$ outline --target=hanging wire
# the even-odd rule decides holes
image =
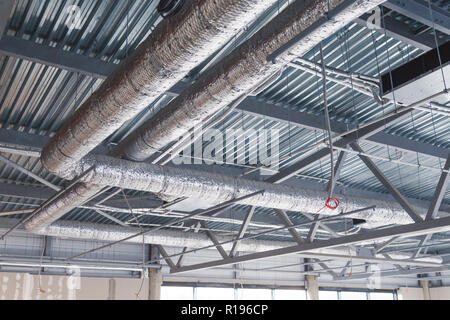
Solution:
[[[145,279],[145,248],[146,248],[145,243],[145,237],[146,236],[142,235],[142,280],[140,284],[140,286],[137,293],[136,294],[136,299],[140,299],[140,294],[142,290]],[[141,232],[144,232],[144,229],[141,224],[134,212],[129,202],[126,194],[122,188],[121,190],[123,196],[131,214],[132,214],[133,218],[136,222]]]
[[[322,41],[320,44],[320,53],[322,62],[323,82],[323,89],[324,107],[325,119],[326,127],[328,132],[328,136],[330,151],[330,169],[331,181],[333,184],[335,179],[334,168],[334,152],[332,138],[332,133],[329,115],[327,96],[327,82],[325,66],[325,60],[323,50]],[[332,199],[332,187],[329,191],[328,199]]]
[[[45,294],[46,292],[47,291],[42,288],[41,275],[43,260],[43,258],[45,254],[45,249],[47,245],[47,236],[44,236],[43,239],[43,248],[40,257],[40,261],[38,273],[38,287],[39,293]]]
[[[443,80],[444,88],[445,92],[448,92],[448,89],[446,83],[443,65],[439,47],[439,44],[437,34],[433,17],[433,13],[430,0],[428,0],[428,7],[430,15],[430,18],[432,22],[432,26],[434,34],[434,38],[440,67]],[[434,120],[433,111],[431,111],[431,113],[433,125],[436,142],[437,142],[437,137],[435,124]],[[441,162],[441,158],[439,158],[439,163],[442,170],[443,167]],[[431,106],[430,104],[430,108],[431,110]]]
[[[432,1],[428,0],[428,6],[430,15],[430,19],[432,23],[433,33],[434,31],[434,37],[436,48],[441,70],[443,81],[445,91],[448,92],[448,89],[446,83],[444,71],[442,61],[440,52],[438,39],[434,21],[433,16],[433,12],[431,6],[431,2]]]
[[[398,108],[398,107],[396,99],[395,90],[393,80],[392,69],[391,65],[390,56],[389,52],[387,31],[385,27],[384,12],[383,7],[381,7],[381,18],[383,23],[383,27],[385,39],[386,52],[387,56],[388,66],[390,81],[391,86],[392,90],[393,100],[395,110],[399,109]]]

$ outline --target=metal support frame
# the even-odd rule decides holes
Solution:
[[[364,155],[360,154],[359,155],[360,158],[370,170],[391,194],[408,214],[415,222],[419,222],[423,221],[422,217],[418,214],[417,214],[413,208],[406,199],[389,181],[386,177],[370,158]],[[350,145],[352,149],[358,152],[362,153],[363,151],[357,143],[351,143]]]
[[[109,63],[99,59],[95,59],[67,51],[43,45],[30,41],[10,36],[6,36],[0,40],[0,54],[26,60],[65,70],[100,79],[105,79],[116,69],[118,65],[113,63]]]
[[[342,150],[339,154],[334,170],[334,174],[335,178],[334,180],[329,182],[327,186],[327,190],[332,194],[334,193],[334,188],[335,190],[336,183],[340,176],[341,172],[342,169],[348,154],[347,152],[343,151]]]
[[[205,221],[201,221],[200,223],[201,225],[205,230],[207,235],[216,247],[216,248],[220,254],[223,258],[227,258],[229,257],[225,250],[224,249],[220,244],[220,243],[213,232],[211,230],[208,225]]]
[[[345,147],[361,139],[365,139],[381,131],[389,124],[399,121],[410,114],[410,110],[406,110],[390,116],[382,120],[379,120],[359,130],[354,131],[335,142],[333,145],[337,147]],[[282,170],[267,180],[267,182],[276,183],[280,183],[287,180],[315,162],[325,157],[329,154],[330,150],[329,148],[323,148],[306,157],[289,167]]]
[[[404,23],[398,21],[389,16],[384,16],[381,22],[382,24],[382,28],[374,30],[381,34],[415,47],[424,51],[428,51],[436,47],[435,41],[433,36],[425,33],[421,34],[416,34]],[[361,17],[353,21],[362,27],[367,27],[367,22],[371,14],[366,14]]]
[[[169,256],[166,250],[161,245],[157,245],[157,247],[161,255],[164,259],[170,268],[176,268],[176,266],[175,264]]]
[[[182,266],[185,255],[185,254],[188,250],[188,247],[184,247],[182,250],[176,265],[177,267],[181,267]],[[200,222],[197,222],[195,225],[194,229],[194,233],[198,233],[200,229],[201,225]],[[191,227],[192,229],[192,226]]]
[[[289,227],[293,227],[294,225],[291,221],[289,217],[287,215],[283,210],[277,210],[279,209],[275,210],[275,211],[282,221],[285,226]],[[296,242],[300,245],[301,245],[307,242],[300,236],[300,235],[295,228],[289,228],[288,230]],[[329,267],[324,263],[316,259],[314,259],[315,262],[319,264],[322,268],[328,270],[328,272],[333,276],[337,275],[331,270],[329,270]]]
[[[68,258],[67,260],[72,260],[85,255],[113,246],[113,245],[128,241],[137,237],[143,236],[153,231],[157,231],[167,227],[169,227],[179,223],[187,221],[192,220],[199,216],[209,214],[212,216],[216,213],[221,212],[232,206],[235,203],[245,199],[253,197],[264,192],[264,189],[259,191],[239,198],[237,198],[227,201],[205,210],[196,210],[191,214],[181,218],[175,219],[171,221],[152,228],[147,230],[144,230],[136,234],[108,244],[89,250]],[[10,229],[9,233],[14,229]],[[85,175],[89,170],[84,173]]]
[[[236,109],[248,115],[264,118],[270,120],[284,123],[303,128],[315,130],[323,130],[323,121],[322,117],[309,114],[305,112],[295,111],[275,105],[271,103],[259,100],[253,97],[249,97],[242,102]],[[431,157],[446,158],[448,154],[448,149],[436,147],[429,144],[418,142],[410,139],[381,132],[377,132],[371,136],[365,138],[366,141],[377,145],[393,147],[408,152],[423,154]],[[346,124],[336,121],[331,120],[332,132],[340,134],[348,130]]]
[[[0,1],[0,40],[5,32],[10,14],[14,6],[15,2],[15,0],[4,0]]]
[[[286,123],[303,128],[315,130],[323,130],[323,119],[319,116],[308,114],[279,107],[270,103],[258,100],[254,97],[248,97],[237,106],[236,110],[252,116],[261,117],[279,122]],[[0,152],[15,154],[38,158],[42,149],[49,142],[49,137],[26,133],[13,130],[0,129]],[[379,132],[367,138],[367,142],[373,143],[377,145],[393,147],[403,151],[417,153],[432,157],[436,157],[446,159],[448,154],[448,150],[443,148],[382,132]],[[334,133],[342,133],[347,130],[347,126],[340,122],[331,120],[331,126]],[[102,145],[93,151],[97,154],[108,154],[108,146]]]
[[[106,213],[99,209],[97,209],[93,210],[102,216],[114,222],[119,225],[126,227],[128,227],[128,224],[114,217],[107,213]]]
[[[256,208],[255,207],[251,207],[244,220],[239,231],[236,236],[236,239],[242,238],[245,234],[247,230],[251,220],[253,217]],[[229,254],[230,257],[234,257],[237,251],[239,246],[239,242],[235,242],[232,247]]]
[[[60,59],[61,50],[36,44],[32,42],[12,37],[6,37],[0,41],[0,53],[25,59],[79,73],[104,79],[118,66],[116,65],[93,59],[68,52],[62,52],[65,59]],[[362,240],[352,240],[351,236],[319,241],[312,243],[320,223],[318,222],[312,226],[308,239],[308,244],[293,227],[288,230],[298,243],[295,252],[308,251],[304,247],[313,246],[323,246],[327,247],[327,240],[330,247],[335,245],[331,243],[344,241],[342,245],[348,245]],[[364,162],[369,161],[371,162],[368,166],[400,203],[417,224],[414,225],[422,225],[428,223],[434,223],[441,220],[446,223],[444,219],[429,221],[425,221],[419,216],[414,211],[407,201],[389,182],[368,157],[360,156]],[[381,135],[386,138],[387,134],[380,132],[381,128],[378,124],[361,130],[356,134],[350,134],[334,144],[340,147],[344,147],[351,143],[353,150],[357,140],[367,138],[372,143],[375,136],[379,135],[378,142],[387,140],[391,144],[391,139],[380,139]],[[294,172],[298,172],[307,166],[320,159],[328,155],[330,149],[326,148],[310,156],[284,171],[268,180],[270,182],[279,183],[291,177]],[[235,242],[229,256],[219,244],[215,236],[208,226],[206,222],[202,221],[201,224],[216,247],[226,263],[231,260],[239,262],[248,261],[249,256],[253,256],[259,259],[257,254],[238,257],[234,257],[239,242]],[[438,187],[435,197],[430,208],[437,212],[440,204],[445,193],[445,189],[448,181],[448,169],[442,173],[446,175],[444,186]],[[164,258],[172,270],[176,270],[176,272],[182,272],[191,267],[180,267],[182,255],[179,262],[176,266],[168,256],[166,251],[162,247],[157,249]],[[246,232],[254,212],[254,207],[248,214],[238,234],[238,238],[242,237]],[[277,212],[287,226],[293,225],[286,213],[281,213]],[[383,126],[390,122],[399,120],[406,113],[401,113],[384,122]],[[19,150],[17,154],[21,152],[27,153],[31,156],[38,156],[38,151],[32,150]],[[117,223],[121,224],[123,222],[113,220],[111,216],[100,210],[96,211],[100,214]],[[272,256],[290,254],[292,251],[277,251],[278,249],[274,251]],[[328,189],[332,194],[336,180],[331,180]],[[410,150],[412,151],[410,146],[415,144],[414,148],[421,149],[418,143],[408,141]],[[435,156],[443,150],[434,150],[427,153],[430,155]],[[342,163],[345,159],[345,152],[341,152],[340,156]],[[433,8],[433,13],[442,14],[438,9]],[[363,236],[370,237],[373,233],[369,232],[362,235]],[[405,1],[396,1],[392,0],[388,3],[402,3]],[[397,235],[386,242],[388,246],[391,240],[396,240]],[[238,108],[245,108],[245,100]],[[326,265],[319,262],[324,269],[329,269]],[[433,22],[442,27],[442,23],[437,21]],[[416,3],[422,3],[425,1],[408,1]],[[0,32],[2,19],[0,14]],[[334,124],[335,128],[342,124]],[[58,188],[54,190],[61,190],[56,186],[52,186]],[[338,168],[338,163],[334,174]],[[335,277],[337,273],[332,273]],[[425,12],[428,12],[428,6]],[[448,25],[446,28],[448,34]],[[331,129],[334,126],[330,124]],[[448,14],[447,21],[443,21],[448,23]],[[30,56],[26,55],[27,51]],[[32,57],[29,52],[33,53]],[[320,219],[320,215],[316,218]],[[436,29],[439,29],[436,24]]]
[[[437,213],[445,195],[450,178],[449,169],[450,171],[450,152],[447,159],[447,160],[444,166],[444,169],[439,180],[433,197],[428,211],[426,216],[426,220],[431,220],[436,219]],[[431,238],[431,235],[427,235],[421,238],[418,248],[412,257],[415,258],[419,256],[422,249]]]
[[[348,261],[340,273],[339,272],[338,278],[340,278],[344,277],[346,273],[348,268],[349,268],[352,263],[352,261]]]
[[[312,250],[336,247],[374,241],[379,241],[398,236],[405,237],[409,237],[448,231],[450,228],[450,217],[446,217],[429,221],[416,222],[416,223],[375,230],[362,233],[309,243],[303,243],[296,246],[255,253],[237,257],[214,261],[207,262],[189,266],[182,267],[171,271],[171,273],[179,273],[211,268],[239,263],[264,259],[299,253],[306,253]],[[402,262],[402,260],[397,261],[393,261],[393,263]],[[438,264],[434,264],[435,267],[441,266]]]
[[[427,213],[426,219],[428,220],[435,219],[437,215],[440,206],[442,202],[445,195],[450,178],[449,169],[450,171],[450,153],[449,153],[444,169],[438,182],[435,193],[432,199],[430,207]]]
[[[51,188],[56,191],[60,191],[61,187],[57,186],[52,183],[51,183],[37,175],[30,171],[24,168],[12,161],[8,159],[0,154],[0,162],[2,162],[9,166],[23,173],[37,181]]]
[[[412,19],[422,23],[433,28],[433,24],[437,31],[438,30],[449,35],[450,35],[450,14],[445,10],[433,4],[431,4],[432,17],[430,17],[430,11],[429,6],[427,0],[389,0],[382,4],[383,6],[395,11]]]
[[[375,248],[376,251],[379,252],[381,251],[387,247],[398,239],[398,237],[393,237],[395,238],[392,238],[381,244],[380,244],[377,246]]]

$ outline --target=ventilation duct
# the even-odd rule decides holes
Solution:
[[[328,37],[360,15],[382,2],[378,0],[338,1],[297,1],[292,4],[277,17],[248,41],[238,48],[228,57],[199,79],[198,82],[161,111],[142,129],[124,142],[113,155],[120,156],[125,152],[126,158],[140,161],[149,157],[157,150],[166,145],[228,104],[261,80],[281,69],[284,64],[306,52],[322,40]],[[44,150],[42,158],[43,162],[48,169],[67,178],[67,173],[81,158],[110,133],[109,125],[111,115],[123,122],[122,115],[116,115],[116,109],[102,108],[98,118],[93,116],[94,122],[86,124],[91,117],[86,111],[86,106],[69,122]],[[49,206],[39,212],[31,222],[26,225],[31,232],[43,225],[48,225],[76,207],[82,205],[85,197],[72,197],[64,200],[64,207]],[[269,56],[284,46],[289,44],[291,40],[296,40],[296,45],[278,58],[277,63],[268,60]],[[334,10],[336,14],[330,19],[324,18],[324,13],[330,9]],[[106,89],[122,91],[119,85]],[[92,190],[95,186],[82,185],[80,189],[84,188]],[[175,17],[179,20],[187,14],[183,13]],[[215,1],[221,4],[236,1]],[[191,47],[193,55],[198,53]],[[226,16],[230,14],[228,5]],[[173,75],[163,80],[173,79]],[[121,95],[112,91],[111,95]],[[247,4],[256,2],[242,1]],[[89,133],[84,135],[85,128]],[[95,122],[101,121],[102,126]],[[103,126],[109,127],[104,131]],[[302,38],[297,39],[300,33]],[[113,127],[118,123],[113,122]],[[118,110],[128,109],[124,107]],[[126,120],[130,114],[126,114]],[[339,6],[340,10],[335,10]]]
[[[121,143],[114,155],[121,155],[125,158],[135,161],[144,161],[176,140],[190,130],[229,105],[243,95],[253,90],[256,86],[276,73],[294,58],[302,56],[312,49],[320,42],[333,34],[350,22],[383,1],[323,1],[302,1],[304,5],[299,5],[300,0],[293,4],[285,10],[275,19],[270,22],[254,36],[240,46],[208,72],[197,82],[181,94],[155,116]],[[330,10],[335,12],[330,20],[324,19],[324,14]],[[294,39],[295,43],[289,50],[283,51],[284,47]],[[274,61],[269,58],[282,49]],[[306,34],[299,39],[295,38],[302,34]]]
[[[138,233],[139,229],[131,227],[109,226],[96,224],[64,221],[59,221],[39,231],[40,234],[56,237],[65,237],[83,240],[95,240],[109,242],[118,241]],[[145,243],[173,247],[186,248],[199,248],[211,246],[211,241],[205,234],[199,233],[164,230],[147,233],[144,238],[138,237],[129,240],[129,242],[142,244],[143,239]],[[298,245],[295,242],[247,239],[239,242],[239,251],[244,252],[261,252]],[[359,254],[352,248],[329,248],[327,249],[313,250],[309,253],[330,254],[344,256],[350,255],[355,257]],[[436,263],[442,263],[442,258],[434,256],[432,257],[422,257],[415,261],[420,261]],[[390,258],[395,259],[411,259],[409,254],[397,253],[399,254],[390,254]],[[217,235],[216,237],[219,243],[232,240],[232,237]],[[232,243],[222,245],[225,250],[231,250]],[[386,258],[382,255],[378,255],[379,258]],[[308,257],[308,252],[303,255]]]
[[[240,30],[273,4],[275,0],[193,0],[185,5],[177,15],[160,23],[147,39],[118,68],[91,96],[76,112],[42,151],[41,161],[47,170],[65,178],[65,172],[125,123],[147,107],[158,97],[180,81],[186,74],[219,49]]]
[[[112,186],[127,189],[132,189],[177,197],[193,197],[211,202],[220,203],[263,190],[266,192],[238,202],[238,204],[279,209],[290,211],[306,212],[312,214],[316,213],[322,208],[328,193],[314,190],[297,188],[285,185],[257,181],[217,174],[191,170],[179,167],[167,167],[146,163],[138,163],[105,156],[87,156],[73,168],[72,174],[77,175],[92,169],[80,179],[83,183],[104,186]],[[341,209],[346,212],[360,209],[375,205],[377,209],[360,212],[351,217],[367,220],[372,226],[392,224],[407,224],[413,222],[409,216],[396,201],[385,201],[366,198],[359,198],[347,195],[336,195],[341,201]],[[36,216],[25,225],[29,231],[47,225],[57,217],[51,215],[55,211],[53,205],[43,209],[40,215]],[[330,209],[326,209],[320,212],[325,215],[335,214],[336,212]],[[61,200],[61,205],[69,205]],[[89,193],[89,189],[80,189]],[[420,208],[416,208],[417,212],[421,212]]]

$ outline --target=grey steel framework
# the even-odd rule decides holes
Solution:
[[[388,1],[332,1],[333,8],[310,23],[310,27],[286,38],[274,51],[265,51],[270,77],[248,90],[242,90],[232,104],[201,121],[215,129],[280,129],[280,167],[277,173],[249,163],[174,165],[170,160],[180,152],[194,145],[195,139],[191,131],[183,132],[184,143],[163,145],[144,161],[170,168],[193,169],[200,175],[211,173],[289,186],[339,198],[349,195],[362,199],[375,199],[404,212],[408,223],[376,224],[358,219],[360,213],[368,214],[377,207],[367,205],[349,213],[344,203],[334,212],[322,212],[326,198],[312,211],[293,212],[241,204],[242,196],[219,203],[133,190],[133,185],[103,186],[74,205],[48,228],[29,233],[23,229],[23,221],[57,199],[83,179],[69,181],[42,166],[40,159],[52,138],[91,95],[106,82],[122,62],[164,22],[156,9],[157,1],[97,1],[81,6],[82,24],[77,28],[68,28],[65,23],[65,9],[71,1],[49,1],[45,7],[37,0],[5,1],[0,3],[0,168],[0,232],[7,237],[0,242],[0,270],[34,272],[41,268],[46,272],[58,274],[73,265],[82,266],[86,276],[140,277],[146,268],[164,268],[170,281],[199,280],[198,269],[216,273],[234,271],[234,281],[257,281],[245,278],[246,273],[265,273],[269,279],[295,271],[295,277],[313,273],[341,285],[373,277],[372,265],[384,266],[376,274],[382,278],[398,280],[419,275],[446,282],[450,265],[450,203],[448,187],[450,166],[449,82],[441,81],[439,69],[434,80],[443,87],[425,99],[418,97],[413,104],[405,105],[395,100],[386,102],[366,90],[371,78],[377,80],[383,74],[450,40],[450,3],[438,0]],[[183,79],[148,104],[137,116],[124,123],[91,152],[95,158],[116,153],[135,137],[131,134],[174,106],[193,90],[207,90],[202,87],[221,66],[234,67],[228,62],[257,37],[267,36],[268,26],[283,25],[289,17],[284,10],[301,13],[305,4],[301,1],[274,1],[239,30],[184,75]],[[381,19],[378,28],[367,24],[374,12],[368,11],[345,22],[347,8],[357,2],[381,4]],[[329,22],[342,19],[342,28],[322,38],[314,38],[307,52],[298,51],[295,46],[312,40],[308,37]],[[34,242],[28,253],[23,237]],[[311,5],[321,6],[322,1],[309,1]],[[443,77],[448,70],[441,66]],[[225,141],[224,149],[233,142]],[[245,143],[235,149],[245,149]]]

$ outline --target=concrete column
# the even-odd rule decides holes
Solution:
[[[306,282],[307,294],[308,300],[319,300],[319,289],[317,277],[313,275],[306,275]]]
[[[108,295],[107,300],[116,300],[116,280],[114,279],[110,279],[108,283]]]
[[[431,300],[429,285],[429,281],[427,280],[421,280],[419,281],[420,285],[423,289],[424,300]]]
[[[162,273],[161,269],[150,268],[152,269],[149,269],[149,294],[148,299],[151,300],[160,300],[161,298]]]

